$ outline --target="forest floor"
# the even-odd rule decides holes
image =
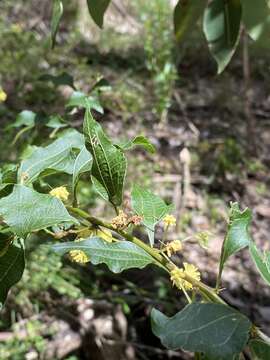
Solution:
[[[132,46],[121,52],[111,48],[105,51],[83,42],[68,50],[70,54],[76,56],[80,65],[74,70],[72,61],[65,60],[64,70],[72,73],[80,90],[88,91],[96,73],[102,74],[114,90],[102,95],[101,101],[106,113],[98,119],[114,139],[131,138],[138,134],[146,134],[158,150],[153,156],[137,150],[129,154],[129,173],[127,179],[128,186],[134,182],[147,186],[168,201],[174,203],[179,222],[177,230],[169,234],[171,239],[186,240],[182,252],[173,259],[180,263],[183,259],[196,265],[207,285],[214,286],[218,268],[218,261],[227,225],[229,203],[237,201],[242,209],[249,206],[253,214],[251,233],[256,243],[263,249],[269,249],[270,217],[270,159],[270,102],[267,59],[251,54],[251,64],[256,63],[251,73],[250,110],[247,118],[241,55],[237,57],[223,75],[216,77],[214,66],[204,54],[198,58],[195,51],[188,48],[177,70],[179,75],[173,89],[171,106],[166,119],[162,122],[153,112],[153,84],[149,72],[145,69],[142,49]],[[99,288],[96,292],[84,290],[84,295],[75,300],[64,298],[52,290],[42,295],[40,312],[25,313],[16,330],[5,329],[0,335],[0,341],[11,338],[17,330],[22,336],[27,320],[38,320],[42,325],[40,333],[49,344],[41,357],[35,357],[36,351],[26,359],[73,359],[91,359],[95,360],[134,359],[192,359],[191,354],[167,351],[151,333],[149,315],[151,308],[156,305],[170,316],[182,307],[185,299],[175,289],[171,289],[169,282],[161,271],[148,268],[143,271],[128,271],[120,275],[109,274],[102,265],[98,270],[91,266],[78,270]],[[242,250],[228,261],[223,276],[221,296],[230,304],[246,314],[269,335],[270,321],[269,289],[260,278],[246,250]],[[97,200],[91,210],[97,215],[111,217],[113,213],[102,203]],[[209,232],[209,243],[207,248],[202,248],[194,239],[199,232]],[[22,105],[14,94],[8,100],[8,105],[15,113]],[[27,102],[27,107],[35,110],[42,102],[42,97]],[[66,97],[67,87],[62,87],[58,90],[59,96]],[[74,125],[79,131],[83,120],[79,116]],[[125,202],[128,208],[129,191],[125,190]],[[31,87],[23,91],[30,96],[34,91]],[[56,69],[63,70],[54,59]],[[11,94],[15,84],[9,82]],[[61,103],[53,106],[61,110]],[[54,329],[52,335],[48,334],[48,329]],[[161,232],[157,229],[157,242]],[[253,131],[250,121],[255,123]],[[14,306],[11,300],[10,307]]]

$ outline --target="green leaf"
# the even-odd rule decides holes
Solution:
[[[28,110],[24,110],[17,115],[16,120],[13,124],[10,125],[10,127],[14,128],[18,128],[22,126],[31,127],[32,127],[35,125],[35,121],[37,116],[37,114],[33,112]]]
[[[268,252],[263,256],[257,248],[253,241],[250,241],[249,248],[250,253],[253,260],[256,266],[256,267],[260,274],[263,279],[270,285],[270,265],[269,267],[270,261],[270,253]]]
[[[49,169],[70,174],[73,173],[75,157],[72,151],[73,148],[80,149],[84,146],[84,139],[82,135],[75,130],[70,130],[62,136],[46,147],[40,147],[35,150],[27,159],[23,160],[20,166],[18,173],[18,181],[26,184],[30,184],[37,179],[37,178],[44,170]]]
[[[206,0],[195,1],[193,0],[179,0],[174,10],[174,29],[177,41],[181,41],[188,31],[192,29],[200,16],[202,14],[207,2]]]
[[[103,109],[100,104],[98,100],[91,96],[88,96],[82,92],[76,91],[74,91],[65,107],[80,107],[91,110],[92,109],[96,110],[98,112],[103,114],[104,113]]]
[[[141,135],[139,136],[137,136],[133,139],[125,143],[116,145],[118,146],[124,151],[133,149],[136,146],[141,146],[147,151],[152,154],[155,153],[156,150],[153,144],[145,137]]]
[[[50,128],[57,129],[63,128],[68,126],[64,121],[61,116],[57,115],[51,115],[49,118],[47,123],[46,126]]]
[[[154,242],[154,235],[155,225],[167,214],[173,209],[173,205],[167,205],[161,198],[149,191],[135,184],[132,189],[131,197],[132,207],[136,214],[143,217],[143,224],[146,226],[151,246]]]
[[[67,222],[72,223],[77,223],[76,219],[70,216],[62,202],[58,199],[47,194],[43,194],[39,193],[34,190],[22,185],[15,185],[12,193],[8,196],[0,199],[0,214],[3,218],[4,222],[8,224],[13,232],[20,237],[24,237],[29,233]]]
[[[211,357],[219,357],[226,360],[232,356],[241,352],[245,346],[248,340],[249,332],[251,325],[250,321],[243,315],[229,306],[218,304],[210,304],[194,303],[189,305],[172,317],[169,318],[154,308],[151,313],[152,329],[153,333],[159,338],[164,346],[170,349],[175,350],[181,348],[188,351],[205,353]]]
[[[270,358],[270,346],[264,342],[260,340],[254,339],[255,340],[250,340],[249,345],[250,348],[252,353],[252,360],[269,360]]]
[[[218,65],[218,74],[220,74],[229,63],[236,49],[239,40],[241,20],[241,0],[213,0],[208,5],[204,13],[203,28],[208,44],[211,53]]]
[[[254,0],[242,0],[243,16],[243,21],[246,29],[250,37],[255,41],[263,37],[267,42],[269,41],[270,27],[270,10],[266,0],[257,0],[254,7]]]
[[[228,258],[235,253],[249,245],[251,239],[249,231],[249,227],[251,222],[252,216],[250,209],[246,208],[244,211],[240,211],[238,203],[232,203],[230,211],[229,222],[226,236],[225,237],[222,249],[219,272],[219,276],[221,276],[224,265]]]
[[[61,243],[57,244],[52,247],[53,250],[61,254],[65,254],[71,250],[81,250],[89,257],[91,262],[95,265],[105,263],[112,272],[117,273],[130,268],[142,268],[149,264],[154,262],[153,258],[145,251],[133,243],[126,241],[121,241],[109,243],[97,237],[92,237],[81,241]]]
[[[106,201],[109,201],[109,197],[107,191],[103,185],[93,176],[91,176],[91,180],[94,188],[97,193]]]
[[[5,164],[1,170],[0,168],[0,190],[1,190],[7,186],[7,185],[14,184],[18,181],[16,181],[17,171],[17,166],[14,164]]]
[[[39,80],[44,81],[52,82],[55,86],[59,86],[64,85],[70,86],[71,88],[75,89],[74,80],[72,76],[66,72],[62,72],[61,74],[55,76],[50,74],[44,74],[40,76]]]
[[[0,310],[1,310],[5,302],[8,293],[11,287],[17,283],[21,278],[23,274],[25,266],[25,262],[24,249],[21,241],[15,240],[13,244],[9,246],[6,252],[0,256]]]
[[[266,264],[269,274],[270,272],[270,251],[265,251],[264,254],[264,260]]]
[[[76,159],[74,165],[73,174],[73,178],[72,182],[73,192],[75,191],[76,185],[78,181],[81,174],[87,172],[91,170],[92,164],[92,156],[84,146],[81,150]]]
[[[62,1],[58,0],[54,0],[53,5],[52,17],[51,24],[51,34],[52,48],[54,48],[56,40],[56,36],[58,31],[60,22],[63,15],[63,5]]]
[[[127,165],[127,161],[122,151],[118,147],[114,145],[104,132],[100,124],[95,121],[89,109],[87,109],[85,114],[84,125],[84,132],[86,144],[86,148],[91,152],[93,159],[92,173],[93,177],[97,179],[100,184],[105,188],[109,198],[109,201],[115,206],[119,206],[122,202],[124,181],[125,179]]]
[[[97,0],[99,1],[93,0],[87,0],[87,1],[89,12],[92,18],[97,25],[101,28],[103,27],[103,25],[104,15],[110,3],[110,0]]]

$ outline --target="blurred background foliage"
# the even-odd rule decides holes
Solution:
[[[208,55],[201,33],[195,28],[183,44],[176,44],[173,33],[172,9],[167,0],[143,1],[128,0],[114,1],[107,15],[104,29],[100,31],[89,18],[84,0],[65,0],[65,13],[54,50],[50,50],[50,26],[51,0],[1,0],[0,5],[0,86],[7,95],[6,101],[0,103],[0,156],[1,174],[15,174],[10,166],[40,145],[53,141],[64,129],[48,125],[48,116],[60,114],[65,124],[81,131],[82,111],[70,112],[64,107],[73,90],[69,82],[74,80],[76,89],[99,97],[105,115],[96,115],[114,139],[127,139],[138,133],[148,135],[159,151],[152,158],[138,150],[129,155],[128,186],[135,181],[152,188],[167,200],[175,202],[179,224],[174,236],[187,241],[183,254],[196,263],[209,283],[213,282],[213,271],[224,231],[227,204],[231,199],[254,208],[254,234],[259,242],[269,236],[270,223],[269,206],[269,151],[270,141],[269,52],[249,43],[252,82],[248,116],[245,109],[245,85],[241,47],[226,72],[217,78],[215,74],[215,65]],[[161,273],[149,269],[143,272],[128,271],[121,277],[108,273],[105,267],[79,266],[50,252],[43,244],[53,241],[46,235],[38,241],[33,237],[28,243],[27,267],[22,280],[11,292],[0,322],[0,359],[27,359],[105,359],[109,352],[111,359],[190,359],[190,354],[167,352],[150,333],[150,325],[146,317],[152,305],[159,302],[169,315],[181,307],[182,301]],[[229,301],[258,319],[264,318],[266,327],[269,323],[264,314],[269,314],[268,293],[262,284],[253,281],[254,276],[244,253],[233,262],[224,281],[229,290],[227,296]],[[88,177],[84,175],[79,183],[79,201],[85,208],[110,219],[112,214],[90,186]],[[24,125],[12,128],[21,110],[30,110],[38,114],[36,125],[26,130]],[[57,185],[70,184],[66,176],[48,176],[39,185],[44,192]],[[212,233],[208,254],[193,234]],[[187,179],[188,186],[180,205],[177,195]],[[250,133],[247,116],[253,117],[256,124],[254,133]],[[75,347],[69,348],[63,340],[68,333]],[[181,159],[181,150],[188,148],[190,160]],[[112,337],[117,345],[110,348],[104,339]],[[65,73],[60,83],[51,79]],[[61,342],[68,348],[66,352],[59,349]],[[103,87],[94,88],[102,78]],[[112,328],[106,333],[106,324]],[[128,192],[124,195],[128,204]]]

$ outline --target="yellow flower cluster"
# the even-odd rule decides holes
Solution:
[[[200,274],[198,270],[193,264],[185,263],[183,264],[184,268],[180,269],[176,267],[170,273],[170,278],[174,286],[175,286],[181,290],[184,288],[186,290],[191,290],[193,289],[193,285],[185,279],[186,275],[187,275],[198,281],[200,281]]]
[[[7,95],[4,90],[0,87],[0,103],[3,102],[5,102],[7,98]]]
[[[69,193],[65,186],[60,186],[55,188],[50,191],[50,195],[51,195],[58,198],[59,199],[65,201],[67,201],[69,196]]]
[[[182,250],[182,244],[180,240],[174,240],[167,244],[163,250],[165,252],[166,252],[169,257],[170,257],[177,252]]]
[[[72,250],[69,252],[69,256],[71,260],[71,261],[84,264],[90,261],[89,257],[82,251],[80,250]]]
[[[69,251],[69,256],[71,260],[72,261],[78,263],[84,264],[90,261],[90,258],[81,250],[73,250]],[[79,238],[75,240],[75,242],[79,242],[85,239],[81,238]]]
[[[176,218],[172,215],[167,214],[163,219],[164,224],[167,229],[170,226],[175,226],[176,224]]]

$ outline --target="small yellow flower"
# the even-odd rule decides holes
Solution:
[[[120,210],[118,215],[114,218],[112,219],[111,224],[115,229],[121,229],[125,228],[128,224],[128,218],[127,214],[126,214],[121,210]]]
[[[176,224],[176,218],[172,215],[167,214],[164,218],[163,221],[165,225],[166,229],[167,228],[170,226],[175,226]]]
[[[83,264],[89,262],[90,260],[90,258],[81,250],[72,250],[70,251],[69,252],[69,256],[71,260],[72,261],[74,262]],[[83,238],[79,238],[75,240],[75,242],[79,242],[84,240]]]
[[[0,103],[3,102],[5,102],[7,98],[7,95],[4,90],[0,87]]]
[[[183,288],[186,290],[191,290],[193,289],[193,285],[184,279],[185,279],[186,275],[188,275],[194,279],[198,281],[200,281],[200,274],[197,268],[192,264],[186,263],[186,262],[182,265],[184,265],[184,269],[180,269],[176,267],[170,273],[170,278],[173,284],[174,285],[181,290]]]
[[[163,250],[164,251],[168,253],[166,254],[170,257],[177,252],[182,250],[182,244],[180,240],[174,240],[167,244]]]
[[[180,269],[176,267],[170,272],[170,280],[172,281],[173,285],[180,289],[180,290],[182,289],[184,280],[183,279],[185,275],[183,269]]]
[[[65,201],[67,201],[69,196],[69,193],[65,186],[60,186],[55,188],[50,191],[50,195],[51,195],[58,198],[59,199]]]
[[[69,252],[69,256],[71,260],[71,261],[83,264],[89,262],[90,260],[89,258],[83,251],[79,250],[72,250],[70,251]]]

